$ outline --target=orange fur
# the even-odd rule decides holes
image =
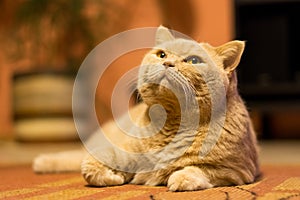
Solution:
[[[198,43],[182,39],[175,39],[166,28],[160,27],[157,32],[156,39],[156,47],[147,54],[141,64],[146,67],[140,73],[138,83],[138,90],[144,102],[131,109],[131,118],[139,128],[153,123],[149,128],[137,133],[137,137],[149,133],[156,133],[150,137],[136,138],[126,135],[113,121],[104,126],[103,131],[112,143],[128,152],[123,154],[113,149],[107,149],[102,152],[97,152],[101,161],[101,156],[106,156],[112,165],[107,165],[107,161],[101,163],[90,154],[82,161],[81,168],[83,176],[89,184],[99,186],[119,185],[127,183],[151,185],[167,185],[171,191],[177,191],[196,190],[219,186],[248,184],[254,181],[259,172],[256,138],[247,110],[237,90],[237,80],[235,70],[239,62],[244,49],[244,42],[234,40],[219,47],[213,47],[205,43]],[[219,113],[213,116],[212,107],[218,105],[218,101],[212,102],[214,95],[219,96],[222,92],[219,87],[213,88],[208,84],[215,85],[221,84],[225,92],[226,106],[225,120],[215,145],[210,149],[208,145],[213,142],[214,132],[209,132],[211,120],[215,120]],[[185,96],[189,95],[197,101],[197,107],[189,107],[189,101],[185,106],[189,108],[187,116],[199,113],[200,116],[197,125],[195,137],[190,136],[190,125],[194,120],[188,117],[181,119],[183,112],[181,103],[191,99]],[[142,157],[146,160],[137,159],[130,153],[146,153],[151,151],[164,152],[159,159],[168,160],[161,163],[151,157]],[[166,121],[160,130],[154,129],[160,121],[160,117],[163,113],[159,109],[150,111],[152,106],[160,104],[166,115]],[[185,60],[190,55],[195,55],[201,57],[201,63],[195,64],[196,68]],[[203,147],[209,149],[207,153],[201,157],[199,153]],[[158,55],[157,51],[164,51],[167,56],[161,59]],[[181,146],[186,146],[185,152],[176,156]],[[120,166],[123,170],[113,169],[114,164]],[[92,137],[90,141],[94,143],[101,142]],[[146,167],[149,163],[154,165],[152,170]],[[166,147],[171,144],[170,148],[166,150]],[[138,168],[145,169],[133,171]],[[35,171],[43,171],[41,168]]]

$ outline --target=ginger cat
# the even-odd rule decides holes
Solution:
[[[241,58],[245,44],[241,41],[232,41],[218,47],[213,47],[206,43],[198,43],[191,40],[174,38],[167,28],[160,26],[156,33],[156,45],[143,59],[138,78],[138,91],[143,101],[131,110],[131,119],[135,124],[129,128],[131,135],[127,135],[113,122],[108,123],[104,126],[102,131],[113,145],[104,147],[96,132],[87,143],[93,143],[94,147],[100,147],[88,151],[82,150],[42,155],[34,159],[33,170],[40,173],[80,170],[88,184],[96,186],[104,186],[121,185],[126,183],[152,185],[167,185],[170,191],[191,191],[220,186],[237,185],[252,183],[259,174],[256,136],[246,108],[237,90],[237,80],[235,70]],[[132,125],[128,118],[123,118],[123,124]]]

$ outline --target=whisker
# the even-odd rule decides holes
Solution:
[[[126,86],[129,88],[136,88],[137,86],[138,77],[137,76],[133,76],[131,77],[130,77],[126,83]]]
[[[164,70],[160,69],[154,69],[156,70],[152,70],[151,73],[148,74],[148,78],[151,80],[155,79],[158,73]]]
[[[137,104],[141,102],[142,102],[142,98],[139,92],[138,91],[137,89],[135,92],[136,95],[135,102]]]
[[[185,100],[184,111],[189,111],[189,108],[193,107],[196,104],[195,99],[195,89],[194,87],[182,73],[178,72],[175,74],[173,74],[175,79],[179,85],[180,85],[183,90],[185,96]]]

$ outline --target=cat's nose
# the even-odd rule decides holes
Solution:
[[[165,61],[163,64],[166,68],[171,67],[175,67],[175,63],[172,61]]]

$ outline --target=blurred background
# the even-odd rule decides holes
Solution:
[[[74,147],[74,141],[78,140],[72,117],[71,100],[73,83],[76,73],[87,54],[100,42],[117,33],[138,27],[155,27],[161,24],[188,35],[199,42],[207,42],[216,46],[234,39],[247,40],[245,52],[238,70],[240,92],[247,103],[259,138],[266,150],[261,152],[276,155],[274,149],[291,147],[290,151],[281,151],[283,159],[287,152],[299,153],[300,125],[300,69],[297,49],[300,45],[299,14],[300,0],[173,0],[145,0],[141,1],[123,0],[0,0],[0,6],[0,108],[0,147],[4,149],[2,163],[14,162],[9,157],[22,157],[24,163],[37,154],[36,148],[42,151],[40,146],[46,142],[57,142],[54,147],[45,148],[45,151]],[[146,50],[139,50],[122,56],[113,63],[100,81],[97,94],[95,98],[97,114],[101,123],[111,119],[110,98],[115,83],[125,72],[139,64]],[[29,152],[27,159],[18,152],[24,148]]]

